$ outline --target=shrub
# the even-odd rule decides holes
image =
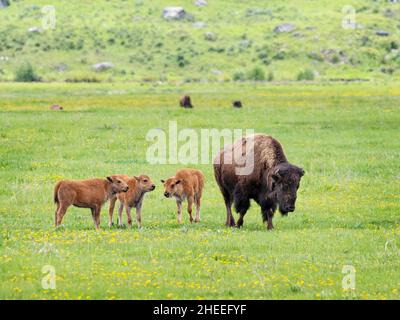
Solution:
[[[248,80],[260,81],[264,81],[265,79],[265,73],[263,69],[259,67],[254,67],[253,69],[248,72]]]
[[[298,81],[309,80],[314,80],[314,73],[313,71],[309,69],[306,69],[302,71],[297,75],[297,79]]]
[[[40,81],[40,78],[38,77],[30,63],[25,63],[18,67],[15,74],[15,81],[20,82],[33,82]]]
[[[274,79],[274,75],[272,71],[269,71],[267,79],[269,81],[273,81]]]
[[[233,76],[233,80],[236,81],[244,81],[246,80],[246,76],[245,76],[244,72],[240,71],[239,72],[235,72]]]

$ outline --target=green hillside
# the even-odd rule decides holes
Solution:
[[[10,7],[0,8],[0,81],[13,81],[19,68],[29,62],[42,81],[163,81],[174,82],[267,80],[282,81],[310,80],[377,79],[400,80],[400,3],[393,3],[387,0],[337,0],[256,1],[208,0],[208,5],[201,7],[195,5],[195,0],[148,1],[144,0],[122,1],[51,1],[56,10],[56,29],[42,29],[43,6],[48,5],[48,1],[11,1]],[[182,6],[188,14],[182,21],[167,21],[162,16],[163,9],[169,6]],[[341,26],[346,14],[342,7],[352,5],[356,11],[356,29],[346,29]],[[93,71],[93,64],[110,61],[114,67],[103,71]],[[294,29],[288,32],[274,32],[275,27],[289,22]]]

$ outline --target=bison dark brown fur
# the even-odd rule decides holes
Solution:
[[[186,108],[193,108],[193,105],[192,105],[190,96],[187,95],[183,96],[180,100],[180,106]]]
[[[250,200],[253,199],[260,205],[263,220],[267,225],[268,230],[273,228],[272,220],[274,213],[278,207],[280,212],[284,215],[295,210],[295,204],[297,196],[297,191],[301,178],[304,174],[304,170],[288,162],[281,145],[277,140],[270,136],[259,134],[245,137],[226,147],[214,158],[214,171],[215,177],[224,198],[227,212],[226,226],[235,226],[235,221],[231,210],[232,202],[236,211],[240,216],[237,222],[238,227],[243,226],[243,218],[250,206]],[[254,169],[247,175],[238,175],[236,169],[241,166],[233,155],[236,152],[242,155],[248,166],[250,159],[250,155],[254,154]]]

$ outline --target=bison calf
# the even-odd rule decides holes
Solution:
[[[136,218],[139,229],[141,226],[141,210],[144,197],[146,193],[154,190],[155,186],[149,176],[145,175],[130,177],[126,175],[117,175],[120,177],[126,182],[129,188],[127,192],[123,193],[119,193],[114,197],[110,200],[109,215],[109,226],[111,227],[113,224],[112,218],[115,205],[117,198],[120,202],[118,213],[118,225],[122,227],[122,212],[125,206],[127,217],[128,224],[131,228],[132,224],[131,209],[134,208],[136,209]]]
[[[175,197],[177,206],[178,223],[182,223],[182,202],[187,198],[188,206],[187,210],[189,214],[191,223],[193,222],[192,207],[194,202],[196,206],[196,216],[194,220],[196,222],[200,222],[200,209],[202,192],[204,185],[204,176],[202,172],[198,170],[192,169],[183,169],[176,172],[175,176],[171,177],[166,180],[160,180],[164,185],[165,190],[164,195],[166,198]]]
[[[54,194],[54,201],[57,205],[57,208],[55,212],[55,225],[59,226],[69,206],[73,205],[82,208],[90,208],[95,226],[98,229],[100,225],[100,213],[102,205],[116,194],[120,192],[126,192],[129,188],[127,184],[121,179],[116,176],[109,176],[105,179],[93,179],[73,181],[74,180],[66,180],[58,182],[55,187]]]

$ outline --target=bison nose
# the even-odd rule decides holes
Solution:
[[[153,184],[151,188],[151,190],[154,190],[156,186]]]
[[[129,187],[126,187],[125,190],[126,193],[129,189]]]
[[[164,196],[168,198],[169,197],[169,193],[167,191],[166,193],[165,191]]]
[[[295,206],[291,206],[287,207],[287,210],[285,211],[290,212],[294,212],[295,210]]]

